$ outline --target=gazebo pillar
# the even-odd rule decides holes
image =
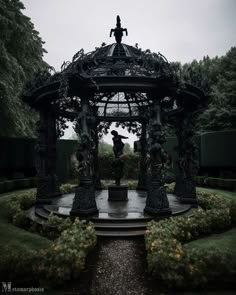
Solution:
[[[142,122],[142,127],[140,141],[141,146],[140,148],[140,152],[139,171],[137,189],[138,190],[147,190],[147,124],[146,122]]]
[[[100,178],[99,161],[98,155],[99,147],[99,141],[97,129],[97,125],[96,128],[94,130],[94,139],[95,143],[94,156],[94,179],[95,189],[98,190],[102,190],[101,178]]]
[[[56,117],[53,111],[50,106],[46,107],[40,110],[40,119],[38,123],[38,133],[39,135],[37,143],[35,147],[36,155],[36,167],[38,179],[38,182],[36,198],[36,205],[50,204],[53,198],[57,197],[61,195],[57,178],[56,173],[56,144],[57,140],[56,125]]]
[[[143,211],[151,215],[167,215],[171,214],[171,209],[169,208],[169,204],[166,192],[164,185],[163,176],[164,159],[163,154],[164,152],[162,146],[165,141],[165,136],[164,132],[162,128],[161,119],[161,108],[159,104],[158,100],[154,100],[153,109],[149,123],[149,130],[148,149],[151,171],[151,180],[149,185],[147,194],[146,205]]]
[[[176,183],[174,193],[179,197],[181,202],[184,203],[192,204],[193,206],[197,206],[196,190],[196,186],[195,177],[197,175],[198,167],[198,154],[196,145],[194,141],[194,126],[193,113],[189,112],[188,114],[183,116],[177,120],[176,129],[178,144],[177,148],[178,152],[177,169]]]
[[[72,211],[71,209],[70,215],[75,216],[86,216],[93,215],[98,213],[98,211],[95,199],[94,173],[94,156],[95,144],[92,137],[91,131],[91,123],[95,120],[94,116],[89,109],[89,101],[87,97],[81,97],[81,110],[78,117],[78,121],[80,132],[80,139],[78,148],[77,153],[77,158],[79,162],[79,184],[76,190],[75,196],[73,200]]]

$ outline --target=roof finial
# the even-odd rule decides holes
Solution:
[[[117,43],[121,43],[122,38],[123,34],[124,31],[126,34],[126,36],[128,36],[128,32],[126,28],[122,28],[121,25],[120,18],[118,14],[117,18],[117,22],[116,27],[115,29],[111,29],[110,33],[110,37],[111,37],[113,32]]]

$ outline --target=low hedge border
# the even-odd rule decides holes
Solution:
[[[180,289],[185,289],[204,288],[208,283],[215,282],[219,279],[223,283],[233,282],[236,272],[235,265],[232,264],[230,258],[227,253],[214,248],[200,249],[187,249],[184,244],[192,240],[214,233],[221,232],[231,227],[236,221],[236,202],[227,200],[223,196],[204,193],[198,193],[198,202],[203,209],[195,209],[193,216],[189,217],[182,216],[174,217],[157,222],[153,221],[148,224],[145,236],[145,242],[147,253],[148,270],[154,278],[160,281],[169,288]]]
[[[27,210],[35,203],[36,195],[34,192],[25,193],[9,198],[6,208],[8,221],[19,227],[26,229],[32,232],[36,232],[53,240],[51,246],[38,252],[34,251],[28,251],[23,255],[15,249],[9,248],[7,245],[1,248],[1,253],[5,255],[1,265],[5,267],[0,267],[0,277],[6,281],[21,282],[23,277],[25,283],[33,283],[45,288],[55,287],[63,285],[68,281],[77,278],[85,267],[87,254],[96,246],[96,234],[92,222],[80,221],[78,217],[73,220],[69,218],[64,219],[53,215],[49,217],[48,221],[40,227],[37,223],[31,221],[27,216]],[[64,187],[69,191],[69,186]]]
[[[233,191],[236,190],[236,179],[228,179],[209,177],[202,176],[198,176],[195,178],[196,180],[197,185],[204,187],[217,188]]]
[[[1,181],[0,184],[0,193],[3,193],[11,191],[20,189],[24,189],[34,187],[38,186],[37,185],[37,177],[30,177],[32,178],[28,178],[9,180]]]

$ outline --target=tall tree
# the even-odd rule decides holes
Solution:
[[[209,103],[207,109],[203,112],[199,118],[198,127],[199,131],[216,131],[236,128],[236,47],[232,47],[226,54],[225,56],[219,58],[217,57],[211,59],[207,56],[199,61],[195,60],[189,64],[184,64],[182,67],[182,76],[184,81],[197,86],[208,92],[209,98]]]
[[[24,6],[20,0],[0,0],[0,86],[0,136],[34,136],[34,128],[33,128],[36,118],[36,113],[29,111],[29,107],[21,101],[20,96],[22,90],[25,82],[32,78],[33,74],[38,71],[44,69],[47,65],[43,60],[43,55],[45,51],[43,48],[43,43],[29,17],[25,16],[22,12]]]

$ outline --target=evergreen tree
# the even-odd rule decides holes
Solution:
[[[34,73],[46,67],[47,65],[43,60],[44,49],[42,41],[29,18],[22,13],[24,6],[20,0],[0,0],[0,86],[0,136],[34,136],[34,130],[35,122],[37,117],[36,113],[31,110],[29,112],[29,107],[21,101],[20,96],[22,90],[25,82],[33,77]]]

